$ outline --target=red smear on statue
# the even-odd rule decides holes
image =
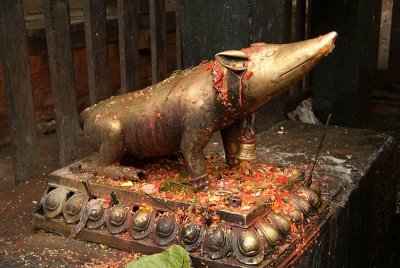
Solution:
[[[212,70],[213,66],[213,62],[210,62],[206,65],[205,70],[208,71]]]
[[[223,78],[224,75],[223,70],[222,70],[218,68],[216,71],[216,74],[214,80],[214,84],[217,88],[218,87],[222,86]]]
[[[235,111],[232,107],[232,105],[229,100],[228,97],[228,89],[227,87],[223,85],[224,69],[221,64],[217,59],[213,64],[212,69],[212,76],[214,84],[214,89],[218,92],[217,99],[232,113],[236,112]]]
[[[253,72],[251,71],[247,71],[244,76],[244,79],[249,80],[247,79],[251,79],[250,78],[253,74]]]

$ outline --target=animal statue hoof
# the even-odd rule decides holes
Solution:
[[[226,160],[226,164],[231,167],[234,166],[236,166],[240,164],[240,161],[236,158],[236,154],[232,155],[227,155],[225,156]]]
[[[196,190],[202,190],[206,188],[209,184],[208,179],[208,174],[204,174],[204,175],[194,178],[190,179],[190,182],[195,189]]]

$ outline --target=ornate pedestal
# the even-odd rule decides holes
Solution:
[[[79,239],[103,244],[120,249],[148,254],[159,252],[173,244],[180,244],[188,251],[195,266],[230,267],[244,267],[251,266],[268,267],[285,266],[296,260],[300,255],[299,249],[304,250],[330,216],[329,210],[326,203],[322,201],[317,184],[312,184],[310,188],[304,186],[304,172],[296,169],[275,168],[260,162],[252,164],[245,162],[233,169],[226,167],[221,157],[214,153],[206,159],[207,167],[210,174],[210,188],[205,192],[196,193],[185,183],[182,159],[166,160],[158,159],[143,167],[148,173],[148,178],[134,182],[104,178],[82,170],[95,170],[97,166],[95,156],[83,159],[69,166],[60,169],[50,174],[47,188],[34,214],[34,227],[69,236],[75,236]],[[89,185],[89,192],[84,186]]]

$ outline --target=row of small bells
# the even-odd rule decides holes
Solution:
[[[271,253],[279,242],[285,242],[285,237],[291,233],[291,221],[297,224],[302,223],[312,210],[317,208],[320,204],[319,191],[313,185],[312,189],[301,187],[288,200],[294,209],[286,215],[271,212],[263,219],[256,222],[254,226],[245,229],[231,226],[226,223],[214,223],[207,227],[193,222],[182,224],[177,223],[173,214],[136,207],[131,207],[121,204],[105,208],[99,199],[90,199],[87,194],[78,192],[74,193],[62,188],[57,188],[50,191],[44,199],[43,206],[44,216],[48,218],[57,218],[62,215],[67,224],[79,226],[86,209],[88,214],[87,220],[85,225],[87,229],[99,229],[105,226],[111,234],[119,234],[129,230],[133,239],[138,240],[150,237],[160,246],[165,246],[175,241],[182,245],[188,252],[194,252],[202,246],[202,250],[210,259],[217,260],[228,256],[232,253],[241,263],[249,265],[256,265],[262,262],[267,254]]]

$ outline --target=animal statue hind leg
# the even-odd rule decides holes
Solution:
[[[111,120],[107,117],[103,117],[98,119],[96,126],[85,131],[85,135],[90,136],[91,136],[95,133],[98,139],[94,142],[99,149],[99,162],[100,166],[95,170],[91,170],[91,172],[104,176],[114,178],[118,178],[130,180],[138,180],[146,175],[145,171],[129,167],[129,168],[118,165],[119,161],[124,153],[125,148],[123,136],[123,127],[119,120],[115,119]],[[88,135],[87,132],[92,132]]]
[[[99,151],[99,159],[101,164],[106,165],[110,165],[114,163],[119,161],[122,156],[124,148],[123,135],[123,129],[122,125],[118,120],[100,119],[98,123],[99,125],[99,131],[100,139],[101,143]]]

